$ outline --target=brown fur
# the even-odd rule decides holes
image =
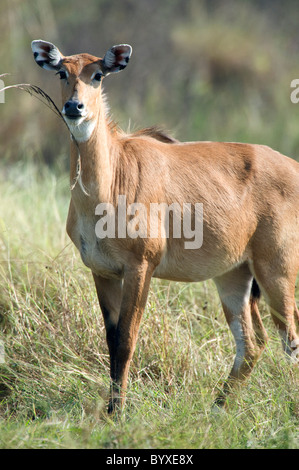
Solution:
[[[101,69],[102,60],[84,53],[63,59],[61,65],[69,71],[69,81],[61,86],[63,104],[75,94],[94,115],[95,129],[88,140],[79,143],[81,163],[81,180],[89,195],[84,194],[80,185],[76,184],[72,193],[67,225],[68,234],[81,253],[84,262],[92,270],[105,323],[111,363],[111,376],[112,384],[109,411],[114,411],[124,400],[130,362],[136,345],[138,331],[152,276],[177,281],[199,281],[215,279],[226,317],[236,341],[237,351],[234,365],[221,394],[216,401],[217,405],[223,405],[227,394],[236,381],[243,381],[250,373],[266,343],[267,337],[258,309],[258,296],[250,293],[254,277],[270,306],[275,323],[279,328],[286,351],[292,353],[291,342],[297,338],[294,320],[298,313],[294,298],[295,281],[299,266],[299,163],[265,146],[236,143],[202,142],[181,143],[157,129],[145,129],[129,135],[112,128],[104,110],[105,106],[100,85],[97,89],[90,84],[91,73],[97,68]],[[126,195],[127,203],[142,202],[149,211],[149,203],[203,203],[204,216],[203,231],[203,243],[200,249],[184,249],[185,238],[135,238],[96,239],[95,228],[98,218],[95,214],[95,208],[101,201],[116,204],[119,195]],[[71,183],[76,176],[78,150],[73,141],[71,147]]]
[[[148,136],[165,143],[179,143],[179,141],[168,134],[162,129],[157,126],[154,126],[146,128],[137,131],[132,134],[133,137]]]

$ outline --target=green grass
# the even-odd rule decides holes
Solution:
[[[1,195],[0,230],[0,338],[5,344],[5,363],[0,365],[0,448],[161,448],[299,448],[299,408],[297,372],[286,362],[266,306],[262,303],[261,310],[270,338],[269,344],[246,386],[231,396],[227,413],[211,414],[211,406],[219,388],[228,373],[234,357],[234,343],[225,321],[214,286],[211,282],[199,284],[184,284],[153,281],[131,369],[126,409],[120,422],[112,421],[106,414],[109,385],[109,361],[103,324],[90,271],[85,268],[65,233],[65,224],[69,199],[68,176],[29,164],[20,164],[13,168],[2,167],[0,173]]]

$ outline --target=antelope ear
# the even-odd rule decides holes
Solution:
[[[60,52],[58,48],[52,43],[41,40],[34,40],[31,44],[32,49],[36,63],[41,67],[47,70],[58,70],[64,57]]]
[[[105,75],[123,70],[127,65],[129,61],[132,51],[132,47],[127,44],[123,44],[119,45],[116,45],[107,51],[102,61],[103,69]]]

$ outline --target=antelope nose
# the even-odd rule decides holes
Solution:
[[[78,101],[79,100],[70,100],[66,102],[64,106],[64,113],[66,117],[73,119],[77,118],[81,116],[84,108],[84,104],[83,103]]]

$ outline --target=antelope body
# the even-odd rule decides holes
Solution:
[[[299,163],[265,146],[235,143],[199,142],[182,143],[155,129],[147,129],[131,134],[124,133],[110,123],[101,84],[103,78],[126,67],[131,54],[131,47],[125,44],[111,47],[102,59],[88,54],[65,56],[51,43],[38,40],[31,43],[36,63],[45,69],[56,71],[62,80],[62,113],[72,133],[70,179],[73,186],[67,224],[67,232],[79,251],[84,262],[92,271],[105,324],[110,357],[111,393],[108,411],[112,412],[123,405],[130,363],[134,352],[140,323],[152,277],[181,281],[202,281],[210,278],[215,281],[226,318],[236,342],[236,357],[231,371],[221,393],[215,401],[218,406],[224,405],[227,395],[234,385],[244,380],[248,376],[266,344],[267,336],[257,307],[261,289],[270,307],[272,315],[281,335],[284,349],[290,356],[299,343],[295,322],[299,317],[294,295],[296,277],[299,267]],[[122,236],[98,238],[95,229],[98,219],[95,208],[102,203],[108,203],[116,207],[120,196],[126,196],[127,204],[141,203],[149,214],[151,204],[156,203],[203,204],[203,239],[201,248],[185,249],[186,237],[175,238],[171,232],[168,238],[162,235],[166,212],[160,211],[161,231],[157,237],[136,237]],[[140,216],[139,225],[146,223]]]

